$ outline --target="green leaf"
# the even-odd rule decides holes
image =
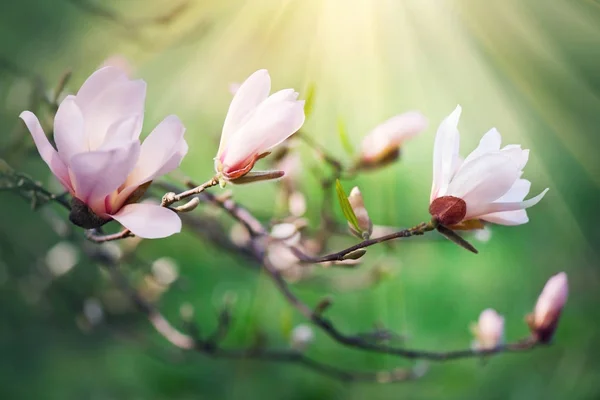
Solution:
[[[304,112],[307,119],[310,117],[314,108],[315,94],[315,84],[311,82],[312,83],[309,83],[306,89],[306,95],[304,107]]]
[[[362,232],[358,225],[358,221],[356,216],[348,200],[348,197],[345,192],[338,178],[336,181],[336,191],[341,208],[345,218],[353,227],[357,232]]]
[[[337,128],[340,139],[341,142],[344,149],[349,155],[353,155],[355,151],[349,138],[348,133],[345,122],[340,118],[338,118],[337,123]]]

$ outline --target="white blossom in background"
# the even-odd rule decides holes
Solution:
[[[551,340],[558,324],[559,319],[567,299],[568,295],[568,280],[565,272],[560,272],[549,279],[545,285],[537,301],[533,314],[529,316],[529,323],[530,327],[539,340],[543,342],[547,342]]]
[[[292,246],[298,244],[300,240],[301,236],[296,225],[292,223],[281,223],[275,225],[271,228],[270,237],[278,241],[282,241],[285,245]]]
[[[411,111],[393,117],[389,119],[377,126],[370,132],[366,135],[361,144],[360,151],[360,163],[364,166],[376,166],[390,159],[396,158],[402,144],[426,129],[428,124],[426,118],[420,113],[415,111]]]
[[[62,241],[53,246],[46,254],[45,259],[45,263],[52,274],[57,277],[64,275],[72,269],[79,261],[79,249],[71,243],[66,241]]]
[[[130,80],[126,73],[115,67],[104,67],[91,75],[83,84],[76,95],[69,95],[61,102],[54,119],[54,139],[57,149],[50,143],[37,117],[31,111],[23,111],[20,116],[30,131],[40,155],[63,186],[73,197],[70,219],[73,223],[84,228],[96,228],[113,219],[117,221],[137,236],[145,238],[161,238],[181,231],[181,221],[175,212],[158,205],[136,203],[151,181],[177,168],[189,148],[183,136],[186,129],[175,115],[168,116],[154,129],[141,145],[139,138],[142,128],[146,90],[146,83],[142,80]]]
[[[153,262],[151,267],[152,273],[157,283],[164,286],[169,286],[177,280],[178,276],[178,267],[176,261],[171,258],[167,257],[163,257],[158,259]]]
[[[485,226],[481,229],[476,229],[474,232],[474,236],[477,241],[484,243],[488,242],[491,239],[492,235],[492,230],[489,226]]]
[[[480,350],[493,349],[502,344],[504,335],[504,318],[493,309],[485,309],[480,315],[477,324],[472,328],[476,338],[473,344],[473,348]]]
[[[295,349],[301,351],[305,350],[314,340],[315,337],[313,329],[308,325],[304,324],[300,324],[295,327],[292,331],[291,336],[291,346]]]
[[[239,180],[249,174],[257,160],[267,155],[271,149],[281,143],[294,133],[299,130],[305,121],[304,108],[304,101],[297,100],[299,94],[292,89],[281,90],[269,96],[271,88],[271,80],[267,70],[262,69],[255,72],[243,82],[235,94],[231,102],[223,127],[220,144],[215,161],[215,168],[221,182]],[[283,175],[267,172],[254,174],[266,175],[269,179]]]
[[[92,325],[98,325],[103,320],[104,316],[104,311],[101,303],[98,299],[94,298],[87,298],[84,302],[83,309],[83,313],[88,322]]]
[[[457,127],[462,108],[458,106],[449,116],[443,120],[438,129],[435,141],[433,160],[433,181],[430,200],[430,213],[444,225],[451,226],[471,220],[483,220],[502,225],[520,225],[529,221],[525,209],[537,204],[544,196],[548,189],[531,199],[524,200],[530,190],[531,183],[521,177],[529,155],[529,150],[523,150],[520,145],[508,145],[501,148],[501,136],[494,127],[484,135],[477,148],[463,160],[459,155],[459,145],[460,139]]]

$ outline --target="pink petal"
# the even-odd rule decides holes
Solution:
[[[185,127],[178,117],[174,115],[170,115],[163,120],[150,134],[144,141],[141,147],[140,155],[135,169],[127,181],[127,185],[131,185],[138,186],[157,177],[170,172],[178,167],[187,152],[187,144],[184,138]]]
[[[139,237],[150,239],[167,237],[180,232],[182,225],[180,218],[176,213],[166,208],[151,204],[136,203],[127,205],[122,208],[115,214],[110,216]]]
[[[143,122],[143,115],[132,115],[134,116],[129,116],[112,124],[108,129],[103,143],[97,150],[108,150],[126,146],[130,144],[132,141],[137,140],[141,131]]]
[[[433,180],[430,201],[432,201],[436,198],[445,195],[449,184],[459,164],[459,151],[460,137],[457,127],[462,110],[459,104],[454,111],[442,121],[437,131],[434,145],[433,166]]]
[[[68,165],[71,157],[76,154],[87,151],[87,143],[84,137],[84,120],[81,111],[77,105],[75,96],[69,94],[61,103],[56,114],[54,121],[54,137],[59,154],[64,163]]]
[[[104,197],[116,190],[124,183],[127,177],[134,167],[139,155],[140,147],[138,140],[129,143],[127,146],[110,150],[86,152],[75,155],[71,160],[70,168],[74,178],[75,196],[88,205],[96,205],[99,200],[103,202]]]
[[[261,105],[252,116],[235,135],[228,144],[226,151],[221,161],[225,166],[234,167],[239,163],[249,159],[254,155],[262,154],[285,140],[299,129],[303,124],[305,119],[304,110],[304,101],[287,101],[269,102]]]
[[[415,111],[411,111],[393,117],[380,124],[371,131],[363,140],[361,147],[362,158],[375,158],[391,147],[400,146],[402,142],[415,136],[427,128],[427,119],[420,113]]]
[[[231,135],[237,131],[245,121],[248,115],[262,102],[268,97],[270,91],[271,83],[270,77],[267,70],[262,69],[255,72],[244,81],[237,90],[231,102],[223,127],[219,149],[217,154],[221,154],[224,149],[225,145],[231,137]]]
[[[70,182],[68,170],[64,163],[60,158],[57,152],[50,143],[44,132],[42,127],[37,117],[31,111],[25,111],[20,114],[20,118],[24,121],[32,136],[41,158],[46,162],[52,172],[65,188],[70,191],[73,190]]]
[[[78,92],[76,97],[80,107],[85,107],[90,103],[102,92],[110,86],[128,81],[127,74],[120,69],[113,66],[108,66],[99,69],[92,74],[82,85]]]
[[[99,148],[105,140],[108,131],[113,124],[128,117],[143,115],[146,90],[146,83],[142,80],[128,81],[111,85],[100,92],[91,101],[83,103],[77,97],[77,102],[83,114],[85,121],[85,135],[88,141],[89,150],[95,150]]]

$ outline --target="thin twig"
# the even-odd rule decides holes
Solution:
[[[85,235],[86,239],[96,243],[102,243],[112,241],[119,240],[130,237],[133,237],[134,235],[130,230],[125,228],[119,232],[112,234],[105,234],[107,235],[100,234],[95,230],[93,229],[85,231]]]

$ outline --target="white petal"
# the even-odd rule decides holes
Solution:
[[[400,146],[404,141],[410,139],[427,128],[427,119],[420,113],[415,111],[411,111],[393,117],[380,124],[371,131],[363,140],[361,147],[362,158],[375,158],[391,147]]]
[[[463,199],[467,204],[467,217],[473,216],[471,210],[481,205],[495,201],[503,195],[507,193],[520,176],[520,171],[511,160],[498,152],[484,155],[464,164],[453,179],[448,188],[448,194]]]
[[[529,208],[537,204],[545,195],[549,189],[547,187],[543,192],[531,199],[519,202],[494,202],[487,204],[482,205],[473,211],[473,217],[489,214],[502,212],[507,211],[514,211]],[[471,212],[468,208],[467,215],[471,214]]]
[[[50,143],[44,132],[42,127],[37,117],[31,111],[25,111],[20,114],[20,118],[24,121],[31,134],[38,151],[41,157],[49,167],[52,172],[65,188],[70,191],[73,190],[71,185],[67,168],[63,161],[60,158],[57,152]]]
[[[450,181],[456,170],[459,163],[459,148],[460,138],[457,126],[462,110],[459,104],[452,113],[442,121],[437,131],[434,145],[433,166],[433,181],[430,201],[438,197],[445,195]]]
[[[509,191],[495,201],[498,202],[514,202],[523,201],[529,192],[531,187],[531,182],[525,179],[518,179],[509,190]]]
[[[293,101],[269,102],[265,101],[265,104],[261,105],[252,116],[236,134],[234,139],[228,145],[222,161],[224,165],[232,167],[254,155],[262,154],[282,142],[294,133],[301,127],[305,120],[304,109],[304,101]]]
[[[72,158],[70,167],[74,178],[75,196],[85,203],[91,206],[95,206],[99,201],[103,202],[104,197],[119,188],[125,181],[135,164],[139,155],[140,147],[138,140],[131,142],[128,146],[110,150],[89,152],[77,154]]]
[[[180,232],[182,224],[178,215],[169,209],[152,204],[135,203],[127,205],[122,208],[115,214],[111,216],[113,218],[136,235],[140,237],[149,239],[158,238],[163,238]]]
[[[91,102],[102,92],[110,86],[128,81],[127,74],[120,69],[113,66],[101,68],[93,73],[82,85],[77,94],[77,100],[80,106],[84,107]]]
[[[529,221],[527,213],[525,210],[517,210],[515,211],[509,211],[493,213],[484,215],[478,218],[492,223],[502,225],[513,226],[525,224]]]
[[[223,127],[219,149],[217,155],[221,154],[225,145],[229,140],[232,134],[236,132],[246,119],[246,118],[256,107],[268,97],[271,86],[271,81],[267,70],[262,69],[255,72],[246,79],[237,90],[231,102]]]
[[[487,153],[496,152],[500,150],[501,141],[501,137],[500,133],[495,129],[497,128],[492,128],[482,137],[479,144],[477,148],[473,151],[465,158],[464,163],[471,161]]]
[[[59,155],[65,164],[68,165],[70,158],[75,154],[87,151],[87,143],[84,137],[84,120],[81,111],[77,105],[75,100],[75,96],[69,95],[61,102],[54,119],[54,138]]]

